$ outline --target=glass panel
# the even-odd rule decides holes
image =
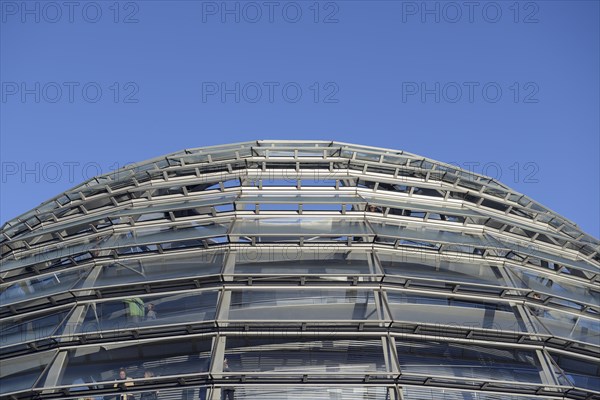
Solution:
[[[352,251],[342,251],[342,247],[331,244],[322,246],[270,250],[258,248],[236,252],[236,261],[233,274],[254,275],[267,275],[271,276],[284,275],[314,275],[326,278],[326,275],[344,276],[349,277],[372,274],[379,274],[370,267],[367,258],[370,254],[366,252]]]
[[[11,358],[9,363],[2,363],[2,368],[0,368],[0,393],[4,394],[31,388],[35,383],[53,358],[57,351],[50,351],[41,353],[27,355],[19,357]]]
[[[72,235],[84,230],[90,229],[89,226],[92,222],[96,223],[104,219],[108,216],[114,215],[112,214],[110,209],[105,212],[100,214],[96,214],[84,217],[85,218],[80,217],[73,221],[69,222],[60,221],[60,224],[56,224],[50,225],[39,230],[34,231],[22,236],[21,239],[26,239],[39,236],[42,233],[49,233],[59,231],[65,231],[66,235]]]
[[[402,398],[405,400],[539,400],[539,397],[535,397],[503,394],[488,394],[480,391],[476,392],[461,391],[433,388],[406,387],[402,389],[404,397]]]
[[[356,159],[368,161],[379,161],[380,157],[380,154],[376,152],[370,152],[362,151],[358,149],[355,150],[356,155]]]
[[[556,296],[578,301],[598,307],[600,307],[600,292],[583,285],[578,285],[570,284],[559,279],[552,278],[545,275],[538,275],[532,271],[511,266],[507,266],[507,270],[513,273],[523,284],[526,287],[549,296]]]
[[[376,251],[382,266],[387,276],[391,276],[398,275],[404,277],[426,278],[435,279],[446,282],[450,281],[455,282],[476,283],[499,286],[508,286],[502,277],[497,267],[481,263],[464,263],[445,260],[438,255],[434,254],[423,253],[416,255],[411,255],[404,252],[398,252],[392,253]]]
[[[225,352],[231,372],[262,372],[310,374],[336,375],[349,374],[365,375],[365,373],[386,371],[381,340],[346,340],[329,337],[323,339],[303,338],[294,339],[273,337],[269,338],[228,338]]]
[[[261,219],[255,218],[247,218],[236,221],[232,230],[232,234],[237,235],[260,236],[313,236],[370,235],[372,234],[365,224],[363,220],[352,221],[346,220],[335,220],[331,218],[265,218]]]
[[[58,293],[63,293],[68,291],[77,283],[84,280],[89,272],[90,268],[80,268],[76,269],[70,269],[29,279],[24,281],[6,285],[0,289],[0,305],[5,306],[14,303],[44,296],[49,296]]]
[[[482,187],[482,185],[473,181],[477,179],[477,177],[466,172],[462,171],[461,171],[457,174],[461,176],[461,180],[459,181],[459,185],[472,189],[476,192],[479,192]]]
[[[0,271],[3,272],[38,263],[44,263],[54,259],[66,258],[79,255],[79,254],[84,253],[96,247],[101,243],[101,238],[92,242],[65,247],[57,247],[61,245],[44,246],[33,253],[32,254],[17,260],[13,259],[7,260],[3,260],[0,264]],[[44,251],[46,249],[49,251]]]
[[[492,348],[467,344],[457,344],[438,342],[428,342],[400,341],[396,340],[396,344],[401,372],[405,374],[416,374],[420,376],[443,376],[459,378],[463,380],[473,379],[511,381],[533,383],[541,383],[540,372],[537,359],[534,352],[509,349]]]
[[[288,203],[293,204],[345,204],[358,204],[365,203],[365,200],[358,196],[344,195],[312,195],[308,194],[288,195],[284,195],[273,193],[268,194],[248,195],[241,196],[236,202],[244,204],[248,203],[252,204],[261,203],[269,203],[284,204]]]
[[[191,387],[183,389],[160,389],[157,394],[157,397],[154,397],[150,394],[157,391],[147,391],[140,394],[138,393],[134,400],[140,399],[141,400],[152,400],[156,399],[165,400],[206,400],[211,398],[210,396],[211,390],[209,387],[203,386],[201,387]],[[90,397],[89,399],[100,400],[119,400],[121,399],[109,396],[99,397],[94,398]]]
[[[587,260],[574,260],[565,258],[561,256],[540,250],[540,246],[535,243],[527,242],[522,242],[524,244],[514,243],[500,237],[496,237],[489,233],[484,235],[491,246],[501,249],[503,248],[511,250],[518,254],[525,254],[561,265],[572,266],[587,272],[598,273],[598,267]]]
[[[377,315],[373,291],[363,290],[298,289],[290,290],[272,290],[241,290],[232,292],[229,319],[234,320],[292,320],[296,321],[309,320],[377,320]]]
[[[229,227],[229,223],[218,224],[213,223],[189,227],[176,229],[172,227],[162,227],[136,231],[135,232],[117,236],[111,238],[102,246],[103,248],[136,247],[140,247],[157,243],[169,242],[193,241],[197,239],[226,235]]]
[[[484,193],[490,194],[496,197],[502,198],[503,200],[506,195],[506,191],[504,190],[499,189],[490,187],[486,187],[485,189],[484,187]]]
[[[0,344],[3,346],[9,346],[13,344],[38,340],[51,336],[57,329],[59,331],[71,309],[70,307],[59,312],[48,313],[31,317],[21,318],[12,318],[3,320],[0,324]]]
[[[585,342],[597,345],[600,343],[600,321],[596,319],[587,318],[554,310],[545,309],[540,307],[532,306],[527,306],[531,312],[543,325],[552,335],[568,339]]]
[[[502,215],[496,212],[492,219],[497,222],[504,225],[505,224],[510,226],[514,226],[515,224],[514,218],[509,218]],[[549,234],[544,229],[540,229],[540,227],[533,224],[524,221],[520,223],[519,227],[528,229],[527,230],[543,234]],[[468,209],[472,212],[477,212],[477,207],[468,203],[465,204],[466,209]],[[489,218],[489,216],[479,214],[485,218]],[[483,205],[485,206],[487,205],[484,201]],[[557,237],[557,235],[552,235],[553,237]]]
[[[481,213],[474,210],[470,210],[466,208],[458,208],[442,207],[411,201],[410,198],[404,198],[396,200],[379,196],[377,196],[367,193],[361,193],[361,194],[369,204],[397,209],[404,209],[418,211],[425,211],[447,216],[449,215],[454,216],[465,216],[482,217]]]
[[[598,363],[592,364],[588,361],[584,360],[579,360],[573,357],[552,354],[554,360],[562,370],[569,381],[575,386],[581,388],[598,391],[600,387],[600,368]]]
[[[101,346],[86,346],[68,351],[66,367],[60,383],[64,385],[68,385],[79,382],[108,382],[105,387],[113,387],[119,377],[119,369],[124,368],[128,377],[135,379],[142,378],[145,370],[152,370],[155,376],[168,376],[208,372],[210,361],[211,339],[186,338],[174,340],[164,339],[159,341],[145,342],[126,342],[119,344],[109,344]]]
[[[153,213],[165,213],[172,211],[194,209],[199,214],[206,214],[211,212],[211,206],[222,204],[231,203],[236,199],[237,194],[228,194],[224,195],[211,197],[206,196],[195,200],[184,200],[178,199],[175,201],[168,203],[161,202],[161,203],[133,209],[127,209],[112,213],[111,216],[118,216],[135,215]]]
[[[459,232],[446,231],[434,229],[426,227],[420,227],[409,225],[394,225],[371,222],[374,232],[378,235],[396,237],[411,240],[422,241],[426,241],[434,243],[455,243],[459,245],[469,245],[485,247],[486,243],[483,237],[476,235]]]
[[[84,321],[76,328],[76,333],[87,333],[99,331],[120,330],[128,330],[158,325],[190,323],[215,319],[218,291],[175,294],[158,296],[133,297],[115,301],[98,302],[88,306]]]
[[[264,187],[285,187],[289,188],[296,187],[299,183],[301,187],[336,187],[336,180],[331,177],[326,180],[327,176],[319,178],[318,176],[304,177],[300,174],[296,175],[296,171],[289,169],[278,177],[274,174],[265,176],[261,176],[247,180],[247,186],[257,187],[260,183]]]
[[[387,387],[345,387],[341,388],[331,387],[314,387],[310,386],[292,387],[287,386],[283,387],[263,387],[254,385],[243,387],[235,388],[235,400],[254,400],[258,399],[265,400],[388,400],[394,397],[389,397],[394,390],[389,388],[389,396]]]
[[[194,254],[172,255],[149,259],[125,260],[112,264],[103,266],[95,282],[83,282],[75,288],[83,289],[116,285],[122,285],[134,283],[186,278],[216,274],[221,272],[224,254],[212,252],[204,252]]]
[[[240,144],[235,144],[220,146],[212,146],[191,150],[194,153],[190,154],[180,155],[186,164],[190,164],[206,162],[208,161],[208,154],[210,154],[213,160],[234,159],[238,157],[238,156],[243,158],[252,156],[252,143],[238,143]]]
[[[488,303],[481,301],[471,301],[398,292],[387,291],[388,302],[394,319],[403,322],[417,322],[464,327],[491,329],[514,332],[527,332],[526,325],[520,317],[514,308],[505,303]]]

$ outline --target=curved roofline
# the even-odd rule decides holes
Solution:
[[[23,223],[28,219],[41,212],[44,207],[49,208],[55,202],[55,209],[59,208],[57,200],[66,195],[75,193],[83,187],[102,186],[101,179],[106,178],[112,182],[121,180],[132,174],[126,174],[135,170],[141,170],[150,165],[163,161],[193,155],[209,155],[228,149],[255,149],[297,147],[304,147],[312,144],[316,147],[340,148],[340,150],[357,151],[363,150],[369,152],[378,153],[382,156],[401,156],[413,162],[417,161],[431,164],[430,168],[420,168],[426,170],[439,172],[456,171],[463,177],[468,177],[487,187],[496,187],[520,198],[536,208],[540,212],[545,213],[560,221],[564,225],[578,233],[579,240],[583,239],[594,246],[600,247],[600,240],[584,232],[577,224],[527,196],[512,189],[508,186],[493,178],[472,172],[453,165],[401,150],[336,141],[326,140],[289,140],[261,139],[263,140],[248,141],[186,149],[131,164],[109,173],[93,177],[69,189],[42,203],[37,207],[9,220],[3,224],[0,232],[4,233],[7,229]],[[210,158],[203,163],[211,162]]]

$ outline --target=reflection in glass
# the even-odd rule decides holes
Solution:
[[[0,371],[0,394],[9,393],[20,390],[31,388],[36,382],[44,371],[47,365],[54,357],[57,351],[49,351],[41,353],[27,355],[10,359],[10,363],[3,362]]]
[[[391,291],[387,291],[388,302],[394,319],[398,321],[415,322],[444,325],[503,330],[513,332],[518,332],[526,331],[525,324],[514,308],[505,303],[488,303],[483,301],[458,299],[439,296],[424,295]]]
[[[158,325],[164,325],[182,323],[190,323],[215,319],[218,291],[196,293],[181,293],[157,296],[132,297],[119,300],[94,303],[89,305],[83,323],[78,327],[77,332],[86,333],[101,331],[135,329]]]
[[[531,312],[543,325],[552,335],[573,340],[586,342],[596,345],[600,344],[600,320],[566,313],[556,310],[551,310],[534,306],[527,306]]]
[[[505,393],[501,394],[491,394],[479,392],[459,391],[434,388],[408,387],[404,387],[402,390],[404,396],[404,400],[536,400],[540,398],[536,397],[524,396],[516,395],[509,395]]]
[[[33,298],[44,296],[48,296],[58,293],[62,293],[69,290],[78,282],[83,280],[87,275],[89,268],[80,268],[76,269],[70,269],[29,279],[6,286],[0,289],[0,304],[4,306],[8,304]]]
[[[307,237],[314,236],[332,237],[341,236],[361,236],[372,235],[371,231],[362,220],[351,221],[347,220],[338,220],[331,218],[283,218],[264,218],[260,219],[256,218],[252,219],[248,218],[236,221],[232,230],[232,235],[271,236],[303,236]]]
[[[314,338],[257,338],[228,338],[226,348],[226,355],[232,372],[282,372],[303,374],[310,373],[342,374],[347,373],[362,375],[371,372],[386,371],[381,340],[345,340],[338,337]]]
[[[575,358],[556,354],[551,354],[554,360],[571,384],[579,388],[588,389],[598,391],[600,387],[600,368],[596,362],[592,367],[589,361],[579,360]]]
[[[153,371],[156,376],[168,376],[206,372],[209,368],[211,343],[211,339],[189,338],[184,339],[156,341],[148,342],[128,342],[98,346],[87,346],[68,351],[68,358],[64,374],[61,379],[61,384],[70,384],[79,379],[85,382],[109,382],[107,387],[111,387],[118,378],[118,372],[120,368],[125,368],[128,376],[134,379],[143,378],[144,371],[148,369]]]
[[[292,290],[241,290],[232,292],[229,316],[230,320],[372,320],[377,319],[377,311],[373,291],[350,289],[346,290],[320,289],[294,289]]]
[[[210,252],[189,254],[148,259],[144,260],[140,259],[135,261],[123,260],[103,267],[96,281],[85,286],[81,285],[77,288],[99,287],[143,282],[158,281],[216,274],[221,272],[224,254],[218,254]]]
[[[541,378],[536,356],[533,351],[486,347],[467,344],[466,345],[440,342],[416,342],[396,340],[396,344],[401,372],[406,373],[418,374],[424,376],[444,376],[468,379],[494,380],[541,383]]]
[[[66,316],[70,313],[70,308],[57,313],[51,313],[43,315],[39,315],[32,317],[7,319],[0,322],[0,345],[6,346],[18,343],[33,341],[42,339],[51,336],[55,331],[60,331]]]
[[[369,253],[355,251],[340,252],[338,247],[325,245],[314,248],[307,247],[302,249],[296,248],[261,253],[257,251],[238,252],[236,256],[236,263],[234,269],[234,274],[257,275],[315,275],[319,276],[328,275],[340,275],[351,276],[373,274],[374,272],[370,267],[367,260]]]
[[[584,285],[579,285],[571,284],[562,280],[545,275],[536,274],[531,271],[510,266],[506,268],[517,276],[519,281],[526,287],[541,293],[551,296],[556,296],[587,303],[600,307],[600,291],[592,289]]]
[[[214,238],[222,237],[227,234],[229,227],[229,222],[222,223],[194,224],[191,226],[180,227],[164,226],[133,231],[111,237],[104,246],[108,248],[117,248],[120,255],[142,253],[155,251],[159,242],[162,249],[167,250],[172,250],[180,248],[197,247],[214,243]]]
[[[398,275],[406,277],[427,278],[444,281],[487,284],[488,285],[506,285],[497,267],[481,263],[464,263],[445,260],[439,258],[439,255],[434,255],[425,253],[417,255],[412,255],[404,253],[390,253],[377,251],[377,254],[380,260],[385,273],[389,276]]]
[[[292,387],[288,386],[282,387],[273,387],[247,386],[235,388],[235,400],[254,400],[258,399],[265,400],[388,400],[394,397],[389,397],[393,390],[385,387],[322,387],[322,388],[310,386],[298,387]]]

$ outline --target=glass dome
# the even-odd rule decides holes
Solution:
[[[569,221],[498,181],[407,152],[326,141],[256,141],[186,150],[133,165],[110,174],[95,177],[3,225],[0,241],[1,397],[8,399],[329,399],[457,400],[600,399],[600,305],[600,242]]]

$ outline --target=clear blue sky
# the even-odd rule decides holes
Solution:
[[[487,173],[577,223],[589,234],[600,235],[599,1],[480,1],[476,2],[346,1],[201,2],[189,1],[15,1],[1,1],[0,42],[2,95],[0,106],[2,180],[0,219],[5,222],[97,173],[185,148],[257,139],[328,139],[400,149]]]

